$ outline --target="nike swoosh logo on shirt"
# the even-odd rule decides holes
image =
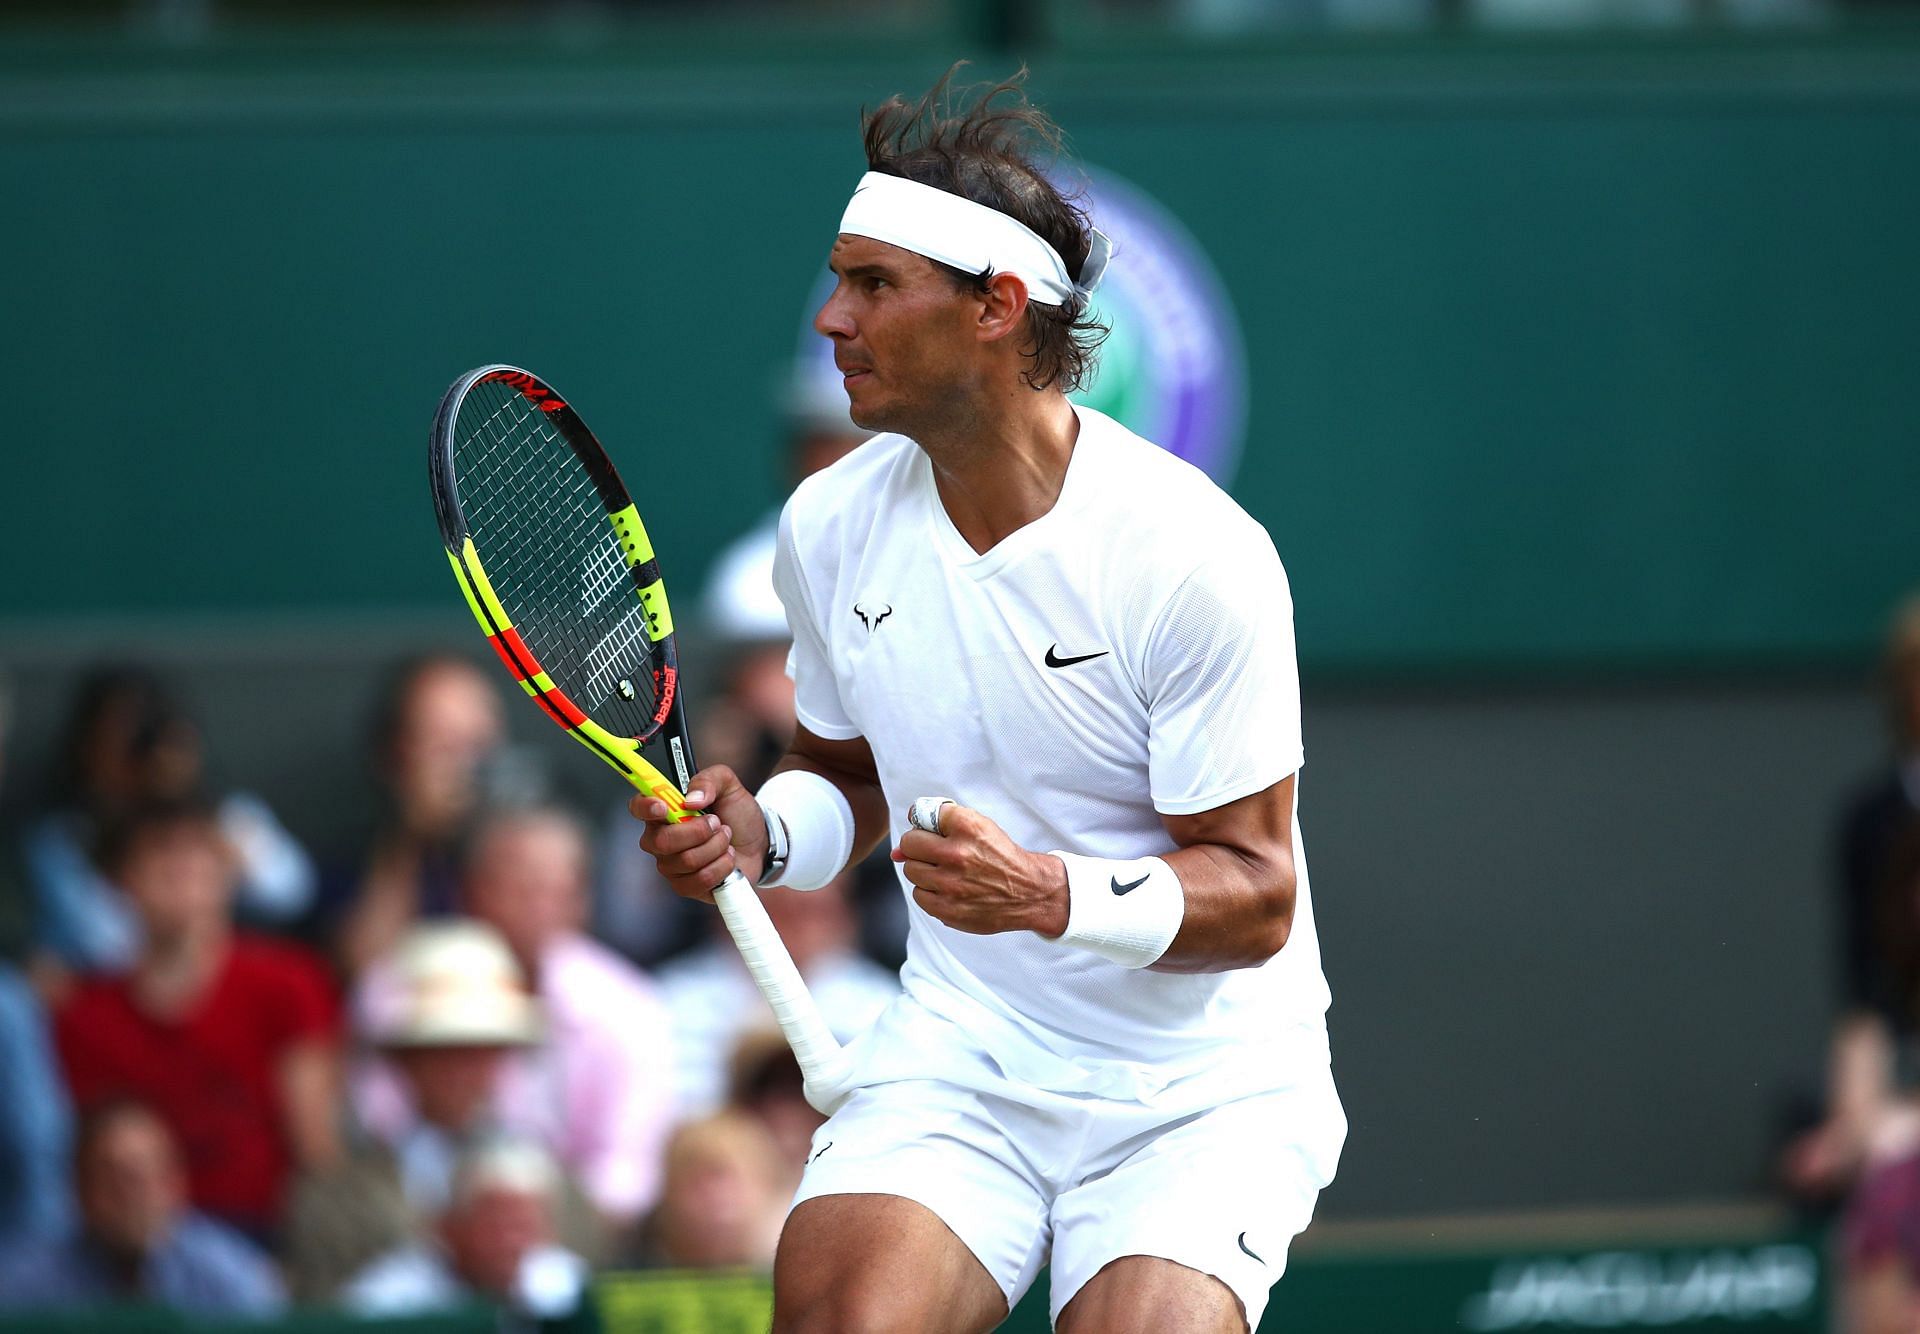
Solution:
[[[1104,651],[1071,657],[1063,658],[1057,656],[1057,643],[1049,647],[1044,659],[1047,666],[1051,668],[1062,668],[1098,658],[1107,655],[1109,651]]]
[[[1264,1265],[1264,1260],[1248,1248],[1246,1244],[1246,1232],[1244,1231],[1238,1236],[1238,1245],[1240,1250],[1249,1257]]]
[[[1150,876],[1144,875],[1140,878],[1123,885],[1114,876],[1110,881],[1112,892],[1117,896],[1125,895],[1145,882]]]

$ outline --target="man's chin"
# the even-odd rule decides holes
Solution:
[[[890,414],[877,405],[861,403],[849,395],[849,418],[857,427],[870,432],[887,432],[895,429]]]

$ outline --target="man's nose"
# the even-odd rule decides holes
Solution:
[[[853,332],[852,323],[847,313],[846,304],[842,298],[841,288],[837,286],[817,311],[812,324],[817,333],[831,338],[835,336],[850,337]]]

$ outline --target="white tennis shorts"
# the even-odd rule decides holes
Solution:
[[[1050,1261],[1052,1320],[1106,1264],[1126,1256],[1159,1256],[1220,1279],[1237,1295],[1250,1330],[1258,1326],[1271,1287],[1283,1274],[1290,1240],[1308,1224],[1319,1191],[1332,1179],[1347,1127],[1330,1075],[1323,1066],[1287,1089],[1248,1096],[1175,1119],[1138,1103],[1036,1091],[1006,1097],[934,1080],[905,1080],[862,1087],[818,1130],[795,1204],[824,1194],[875,1193],[906,1197],[930,1209],[967,1245],[1015,1305]]]

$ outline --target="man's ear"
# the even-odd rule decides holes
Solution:
[[[981,297],[982,305],[976,334],[982,342],[997,341],[1023,328],[1028,302],[1028,293],[1024,282],[1015,274],[1002,272],[987,279],[987,292]]]

